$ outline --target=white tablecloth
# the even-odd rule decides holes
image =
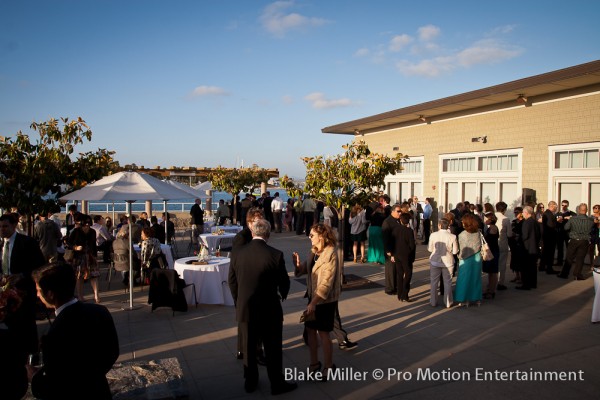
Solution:
[[[197,260],[197,257],[188,257],[175,260],[175,269],[181,278],[185,280],[186,284],[195,283],[197,302],[203,304],[222,304],[230,306],[234,305],[233,299],[228,284],[228,277],[230,262],[230,258],[220,257],[211,259],[207,265],[198,265],[186,264],[187,261]],[[192,291],[192,287],[187,287],[185,293],[189,304],[194,304]]]
[[[198,235],[203,244],[208,247],[209,250],[216,250],[220,244],[221,249],[226,248],[232,247],[233,239],[236,235],[232,233],[226,233],[222,235],[215,235],[209,233],[205,234]]]
[[[236,225],[232,225],[228,226],[218,225],[220,226],[215,226],[211,227],[210,232],[214,232],[219,229],[227,233],[237,233],[244,229],[243,228],[243,227]]]
[[[173,269],[174,267],[174,262],[172,252],[170,246],[166,244],[161,244],[161,250],[163,254],[165,254],[167,262],[169,269]],[[138,244],[134,244],[133,247],[134,249],[138,255],[139,258],[141,251],[141,250],[140,246]]]

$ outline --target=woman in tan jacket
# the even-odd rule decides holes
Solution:
[[[308,298],[309,302],[305,312],[305,324],[310,352],[310,371],[317,373],[314,377],[326,380],[328,376],[328,371],[335,369],[332,358],[332,346],[330,333],[333,329],[335,314],[341,289],[341,276],[336,249],[336,238],[330,226],[323,224],[318,224],[312,227],[309,236],[312,246],[311,250],[313,259],[301,264],[295,255],[296,275],[308,273],[307,286]],[[322,366],[318,356],[318,347],[317,332],[321,339],[324,361],[324,367],[321,373]]]

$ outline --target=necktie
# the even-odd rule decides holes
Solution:
[[[2,268],[3,274],[8,275],[10,271],[9,266],[10,259],[9,254],[9,245],[10,243],[8,239],[4,241],[4,243],[2,255]]]

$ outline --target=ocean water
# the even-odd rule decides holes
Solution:
[[[114,203],[114,212],[126,212],[126,202],[121,202],[101,201],[95,202],[91,201],[88,203],[90,213],[112,213]],[[171,212],[185,212],[190,210],[194,203],[194,198],[188,200],[180,201],[173,201],[167,202],[167,210]],[[221,199],[227,202],[232,200],[231,194],[224,192],[213,192],[212,203],[212,210],[216,211],[218,204]],[[137,213],[145,211],[145,202],[141,201],[132,203],[132,212]],[[152,210],[158,212],[164,212],[164,202],[160,201],[154,201],[152,205]],[[289,198],[285,190],[279,189],[270,191],[273,196],[275,191],[279,192],[281,198],[285,203]],[[73,202],[69,202],[60,210],[64,213]],[[205,200],[203,200],[203,208],[205,208]]]

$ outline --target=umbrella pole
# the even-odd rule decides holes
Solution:
[[[165,220],[165,244],[169,244],[168,237],[168,222],[169,220],[167,208],[167,200],[164,200],[164,204]]]
[[[127,209],[126,207],[126,212],[128,220],[129,238],[129,308],[123,308],[123,310],[128,311],[134,310],[133,303],[133,283],[134,279],[133,268],[133,253],[132,249],[133,249],[132,227],[131,218],[130,219],[131,213],[131,200],[126,203]]]
[[[130,218],[128,222],[129,228],[129,263],[130,269],[129,267],[130,272],[129,279],[129,283],[130,289],[129,287],[130,306],[129,304],[130,309],[133,309],[133,283],[134,279],[133,270],[133,252],[130,250],[134,247],[132,247],[132,222]]]

